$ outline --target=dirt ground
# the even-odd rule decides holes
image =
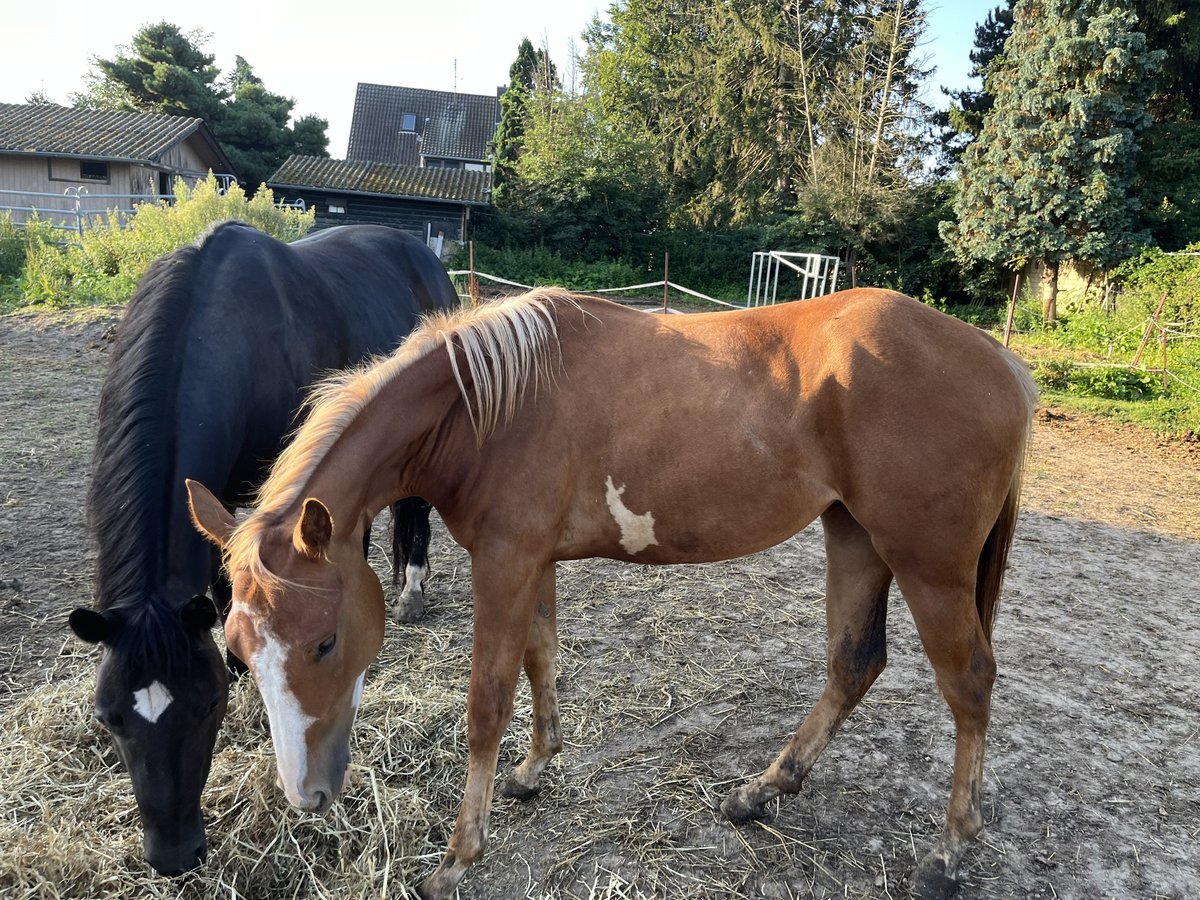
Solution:
[[[559,684],[567,749],[548,769],[540,797],[526,805],[496,800],[490,851],[462,883],[462,897],[903,897],[903,878],[940,830],[952,757],[952,727],[902,600],[894,595],[889,617],[889,667],[824,755],[800,795],[780,803],[771,823],[734,829],[712,811],[728,790],[767,765],[819,694],[823,671],[823,558],[815,526],[770,551],[721,565],[658,568],[593,561],[560,567],[562,649]],[[985,832],[966,860],[962,897],[1200,898],[1200,606],[1200,446],[1045,409],[1038,415],[1021,519],[995,638],[999,668],[986,769]],[[84,532],[84,507],[96,406],[113,316],[0,317],[0,672],[0,713],[46,682],[67,647],[65,615],[89,599],[92,557]],[[469,644],[469,559],[437,529],[430,611],[418,627],[389,626],[388,645],[433,647],[460,697],[464,696]],[[430,846],[439,846],[453,823],[462,771],[454,788],[426,799]],[[502,767],[512,766],[527,743],[528,711],[523,688],[517,718],[502,749]],[[465,765],[462,712],[448,714],[457,730],[456,766]],[[4,800],[18,785],[0,784],[0,823],[13,820]],[[412,860],[411,872],[428,873],[436,857]],[[211,833],[221,831],[221,813],[208,808]],[[221,867],[216,850],[206,868]],[[73,665],[92,666],[85,653]]]

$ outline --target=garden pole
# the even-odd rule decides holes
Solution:
[[[664,285],[663,308],[663,313],[669,313],[669,253],[664,251]]]
[[[1162,373],[1164,394],[1168,389],[1168,358],[1167,354],[1168,344],[1168,337],[1166,329],[1161,329],[1162,353]]]
[[[1140,362],[1143,352],[1157,323],[1157,320],[1163,309],[1169,292],[1164,291],[1155,312],[1147,326],[1134,358],[1130,367],[1137,367]]]
[[[1014,281],[1014,286],[1009,306],[1004,333],[1004,346],[1007,348],[1009,344],[1015,312],[1015,307],[1020,278],[1020,273],[1017,272]]]
[[[468,290],[470,297],[472,307],[478,306],[479,302],[478,293],[478,286],[475,269],[473,249],[473,239],[469,243],[469,267]]]

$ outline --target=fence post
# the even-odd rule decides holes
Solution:
[[[668,314],[669,310],[669,252],[664,252],[664,283],[663,306],[663,312]]]
[[[1140,362],[1143,352],[1148,342],[1153,330],[1157,326],[1157,321],[1164,307],[1169,292],[1164,291],[1161,297],[1158,305],[1146,328],[1138,349],[1132,362],[1131,367],[1137,367]]]
[[[1166,329],[1161,329],[1162,357],[1162,372],[1163,386],[1164,394],[1168,389],[1168,337]]]
[[[473,240],[468,242],[469,252],[469,264],[468,291],[470,298],[472,307],[479,306],[478,285],[475,268],[473,249]]]
[[[1020,271],[1015,274],[1014,286],[1009,306],[1004,333],[1004,346],[1009,348],[1010,339],[1015,313],[1015,307],[1020,279]]]

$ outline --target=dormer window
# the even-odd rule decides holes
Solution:
[[[402,116],[402,131],[409,132],[414,132],[416,129],[416,118],[415,114],[407,113]]]

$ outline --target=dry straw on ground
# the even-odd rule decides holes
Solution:
[[[491,851],[463,884],[465,897],[513,896],[514,887],[528,897],[742,896],[768,872],[789,872],[782,897],[821,878],[820,838],[765,826],[748,837],[722,823],[713,808],[744,771],[748,761],[730,761],[731,778],[719,766],[725,730],[750,701],[774,732],[770,753],[798,720],[792,695],[783,711],[758,698],[767,675],[752,660],[784,630],[811,630],[809,659],[793,656],[798,678],[810,680],[822,665],[823,598],[799,580],[779,581],[752,560],[707,570],[634,567],[598,562],[560,566],[561,623],[560,684],[567,751],[544,775],[544,794],[528,806],[497,800]],[[7,751],[0,765],[0,894],[8,898],[402,897],[437,865],[457,811],[465,768],[465,705],[470,643],[469,562],[442,540],[432,609],[421,626],[390,627],[382,656],[371,670],[355,730],[353,776],[345,794],[324,817],[292,811],[275,786],[274,762],[262,703],[249,679],[235,687],[204,797],[210,861],[196,873],[174,880],[156,878],[141,858],[140,829],[129,784],[108,738],[89,716],[95,657],[67,642],[48,685],[5,710],[0,722]],[[501,756],[502,772],[515,763],[528,745],[529,699],[523,684]],[[680,579],[680,571],[707,575]]]

